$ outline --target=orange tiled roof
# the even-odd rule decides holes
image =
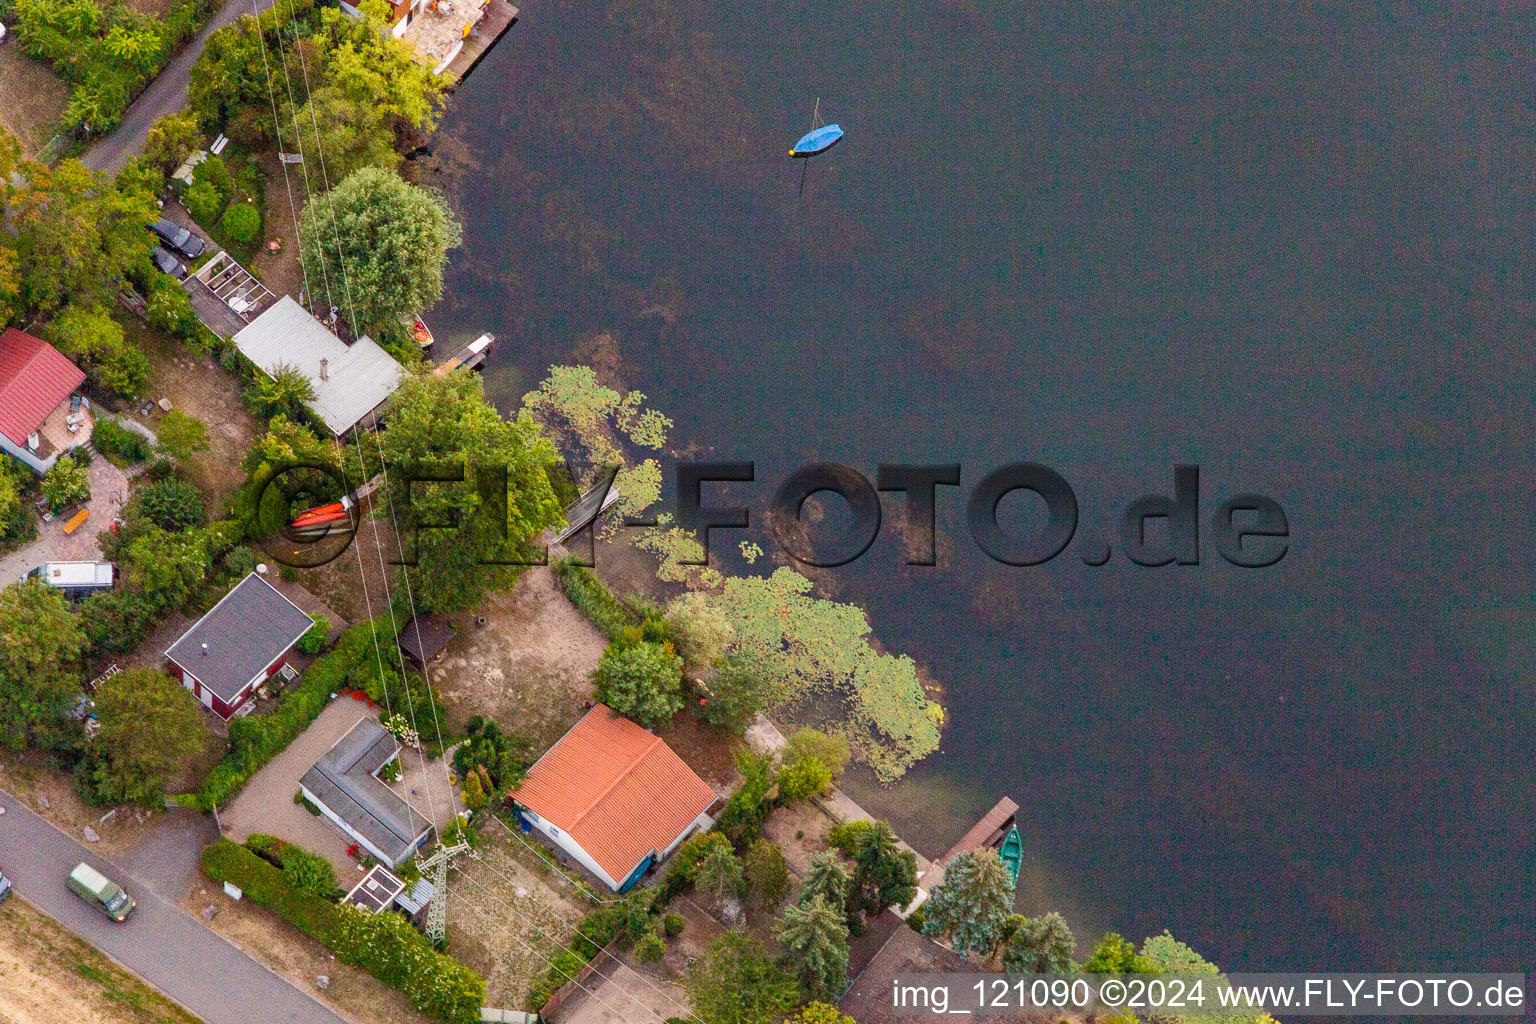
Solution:
[[[714,792],[661,739],[599,704],[539,759],[515,794],[515,800],[571,836],[615,881],[622,882],[649,852],[665,850],[717,798]]]

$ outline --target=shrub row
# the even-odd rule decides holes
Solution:
[[[386,626],[364,623],[345,631],[331,652],[313,662],[297,687],[286,694],[270,713],[233,719],[229,727],[230,752],[214,767],[197,796],[197,804],[206,810],[226,803],[257,772],[309,726],[327,704],[330,694],[349,687],[357,675],[364,671],[376,676],[373,648],[376,627],[380,644],[393,643]]]
[[[215,882],[229,882],[241,888],[244,894],[328,947],[344,963],[361,968],[379,980],[404,992],[421,1012],[452,1024],[476,1024],[484,998],[486,982],[474,972],[432,948],[428,940],[398,913],[374,914],[352,906],[334,904],[319,896],[295,888],[285,873],[243,846],[221,839],[206,849],[202,856],[203,871]]]
[[[92,441],[96,448],[114,464],[120,467],[145,461],[151,453],[153,447],[148,438],[121,425],[113,419],[102,417],[95,424],[92,434]]]
[[[617,597],[587,568],[579,564],[574,555],[552,562],[551,569],[571,603],[585,616],[611,641],[617,641],[625,638],[629,629],[636,624],[637,619],[628,607]]]
[[[577,936],[571,940],[569,948],[554,957],[549,968],[535,978],[530,985],[526,1010],[532,1013],[538,1013],[558,990],[577,975],[594,957],[624,930],[626,913],[618,906],[609,906],[590,912],[577,926]]]

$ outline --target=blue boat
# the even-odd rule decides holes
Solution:
[[[838,124],[831,124],[812,129],[800,138],[788,154],[795,158],[805,158],[820,154],[835,145],[843,136],[843,131]]]

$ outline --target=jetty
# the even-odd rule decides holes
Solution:
[[[486,0],[482,16],[470,29],[469,33],[463,40],[463,45],[441,72],[451,80],[451,88],[468,75],[513,23],[519,14],[519,9],[505,0]]]

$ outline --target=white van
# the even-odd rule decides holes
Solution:
[[[54,562],[34,568],[25,578],[39,579],[47,585],[64,591],[67,597],[76,598],[98,591],[111,589],[114,579],[114,568],[111,563],[87,561],[69,561],[65,562]]]

